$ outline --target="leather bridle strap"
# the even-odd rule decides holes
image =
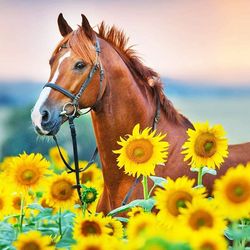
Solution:
[[[60,92],[71,99],[72,103],[68,103],[75,107],[74,108],[76,111],[74,115],[78,116],[81,115],[81,111],[79,109],[79,100],[83,93],[89,85],[94,75],[99,68],[100,72],[99,89],[99,91],[96,102],[92,107],[94,107],[99,100],[101,96],[102,90],[102,84],[104,77],[104,70],[101,63],[99,59],[99,56],[101,51],[99,41],[97,37],[96,38],[95,48],[96,52],[96,60],[84,82],[82,84],[77,94],[73,94],[59,85],[52,83],[46,83],[43,88],[48,87],[49,87]],[[67,114],[68,113],[64,113],[63,115]]]
[[[76,96],[60,86],[53,83],[47,83],[44,85],[44,89],[45,87],[49,87],[60,92],[71,99],[72,100],[74,100],[75,97]]]
[[[77,138],[75,126],[74,121],[75,118],[87,113],[95,106],[101,97],[102,87],[102,83],[104,76],[104,71],[101,63],[99,60],[99,56],[101,51],[99,41],[96,36],[96,42],[95,46],[96,52],[96,62],[92,67],[87,77],[81,86],[80,89],[76,95],[73,94],[68,91],[60,86],[53,83],[48,83],[43,86],[45,87],[49,87],[53,89],[58,91],[71,99],[72,102],[65,103],[62,111],[60,115],[64,115],[68,117],[69,125],[71,133],[73,151],[74,163],[74,168],[71,167],[64,158],[59,146],[57,139],[55,135],[52,135],[58,149],[60,156],[66,167],[69,171],[67,172],[69,173],[75,172],[76,184],[72,187],[77,189],[78,194],[80,202],[82,203],[81,191],[80,176],[80,172],[86,171],[90,166],[94,163],[98,153],[98,149],[96,148],[93,155],[90,160],[85,167],[81,169],[79,166],[78,150],[77,143]],[[95,73],[99,68],[100,72],[100,84],[99,91],[96,102],[90,109],[89,111],[84,113],[79,110],[79,100],[83,93],[89,85]],[[72,114],[68,114],[66,110],[67,105],[72,105],[74,108]]]

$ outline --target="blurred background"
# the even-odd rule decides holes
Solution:
[[[130,38],[130,45],[135,44],[135,48],[145,64],[159,72],[165,85],[165,92],[176,108],[192,121],[208,121],[212,124],[221,123],[226,129],[230,143],[238,143],[250,141],[250,14],[250,1],[246,0],[158,0],[154,1],[146,0],[121,1],[117,0],[68,1],[64,0],[56,1],[49,0],[37,1],[0,0],[0,122],[0,161],[6,156],[16,155],[24,151],[28,153],[35,152],[47,153],[49,148],[55,145],[51,140],[38,137],[33,130],[30,118],[30,111],[49,75],[49,66],[48,61],[53,50],[61,38],[57,25],[57,16],[61,11],[71,27],[76,28],[81,22],[81,13],[85,14],[94,28],[103,20],[110,25],[114,24],[125,31]],[[95,146],[94,137],[90,117],[86,116],[78,121],[79,145],[82,159],[88,159]],[[70,135],[66,123],[59,135],[59,142],[71,152]]]

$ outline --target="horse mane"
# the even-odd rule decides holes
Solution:
[[[119,54],[133,75],[138,81],[139,83],[144,85],[144,86],[152,91],[152,88],[148,82],[153,80],[153,87],[160,99],[161,105],[168,119],[173,122],[177,124],[183,125],[185,127],[193,127],[192,123],[184,116],[177,111],[174,107],[172,103],[165,95],[163,91],[163,84],[158,74],[152,69],[144,65],[133,48],[133,46],[128,46],[129,39],[122,30],[117,29],[115,26],[110,27],[106,25],[103,21],[98,28],[98,36],[106,41],[113,46],[113,47]]]
[[[98,27],[98,31],[97,35],[101,38],[109,43],[117,52],[123,60],[137,81],[137,83],[146,88],[153,93],[155,89],[156,94],[159,96],[161,105],[168,119],[176,124],[181,125],[185,127],[193,127],[192,123],[184,116],[177,111],[174,107],[172,103],[165,95],[163,89],[163,84],[160,79],[159,75],[152,69],[144,65],[133,48],[133,46],[128,46],[129,39],[122,30],[117,29],[115,26],[110,27],[106,25],[103,21]],[[54,51],[50,60],[50,63],[52,63],[57,55],[63,47],[64,45],[68,43],[71,49],[79,56],[85,59],[88,63],[93,63],[93,58],[95,58],[95,53],[92,48],[92,42],[85,36],[81,26],[80,25],[78,29],[70,33],[61,40]],[[150,80],[153,84],[148,84]]]

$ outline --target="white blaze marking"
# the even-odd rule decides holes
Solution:
[[[40,109],[43,105],[47,99],[50,93],[51,89],[52,88],[46,87],[41,91],[41,92],[39,97],[33,109],[31,116],[32,121],[35,126],[39,127],[39,128],[44,134],[48,134],[50,132],[45,130],[41,127],[42,116],[40,112]],[[61,64],[66,58],[70,56],[70,51],[69,51],[63,55],[59,60],[57,68],[51,81],[49,82],[51,83],[55,83],[59,75],[59,69]]]
[[[51,83],[55,83],[59,75],[59,69],[61,64],[64,60],[65,59],[70,56],[70,51],[69,51],[65,53],[59,60],[57,68],[51,81],[49,82]]]

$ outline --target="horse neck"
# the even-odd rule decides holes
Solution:
[[[123,172],[117,168],[116,160],[116,156],[112,151],[120,147],[117,143],[119,138],[131,133],[135,125],[139,123],[142,129],[152,126],[156,110],[156,101],[155,97],[150,89],[142,84],[138,84],[130,71],[118,53],[114,49],[108,48],[102,51],[102,61],[105,72],[106,86],[102,99],[97,112],[92,112],[92,119],[98,147],[102,164],[103,171],[105,182],[111,185],[120,181],[126,177]],[[161,116],[159,127],[162,132],[171,131],[172,137],[170,139],[175,140],[179,137],[179,133],[183,134],[185,130],[181,131],[179,127],[172,122],[168,122],[164,113],[161,109]],[[176,143],[170,142],[174,145]]]

